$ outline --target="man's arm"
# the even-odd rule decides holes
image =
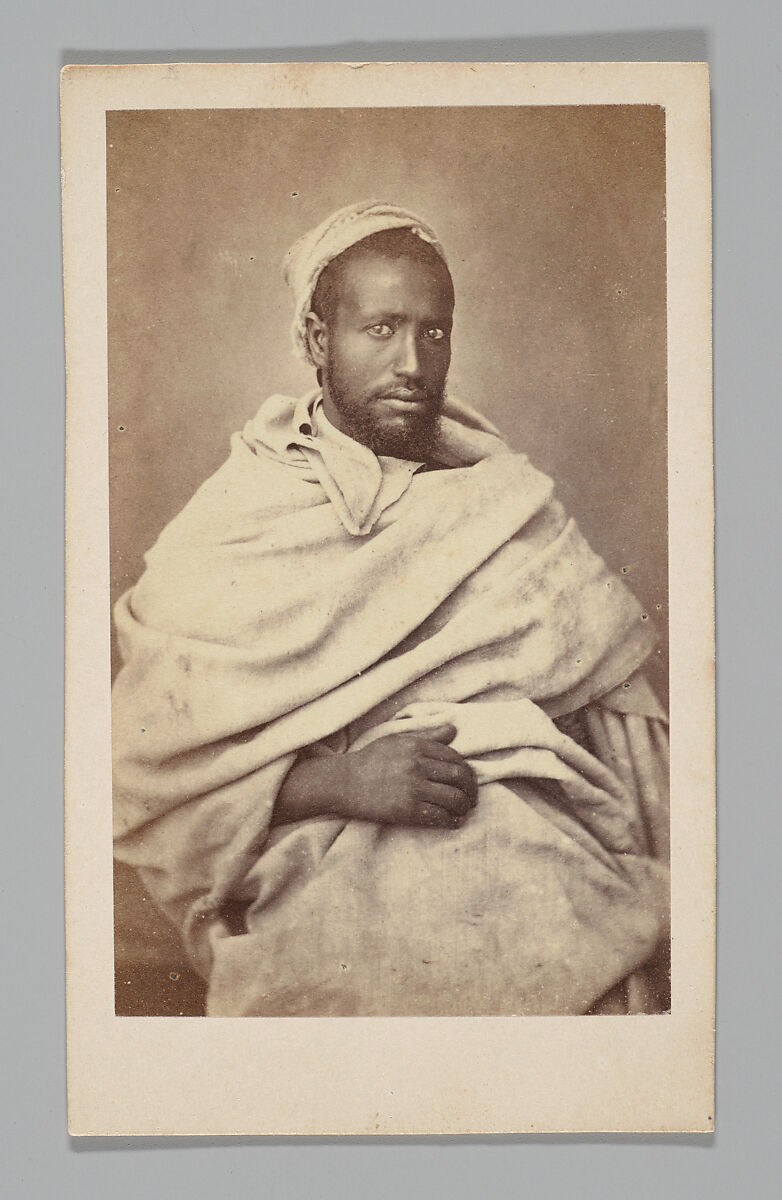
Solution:
[[[275,803],[274,824],[288,823],[321,815],[331,815],[384,823],[446,828],[456,828],[477,801],[477,784],[473,770],[461,756],[447,744],[457,734],[454,725],[445,724],[423,735],[397,734],[377,739],[360,751],[299,759],[286,776]]]

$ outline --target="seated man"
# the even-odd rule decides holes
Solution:
[[[207,983],[209,1015],[427,1015],[574,1014],[596,1011],[650,1011],[659,1006],[641,970],[666,936],[667,739],[664,714],[639,670],[656,640],[637,602],[589,548],[552,494],[552,485],[479,414],[445,394],[455,293],[444,253],[433,231],[415,215],[390,205],[361,204],[342,209],[297,242],[285,260],[296,306],[294,345],[317,370],[318,388],[301,399],[273,395],[233,441],[230,457],[161,534],[140,581],[116,606],[123,665],[114,688],[116,855],[141,872],[146,888],[177,926]]]

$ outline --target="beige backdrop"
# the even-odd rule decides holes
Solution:
[[[137,111],[107,113],[109,364],[112,592],[115,599],[141,573],[143,553],[201,482],[226,456],[229,436],[275,391],[300,393],[312,384],[312,372],[294,359],[289,345],[290,305],[278,267],[293,239],[338,207],[357,199],[380,198],[410,207],[435,225],[448,252],[458,297],[449,390],[484,411],[534,463],[554,476],[562,499],[593,545],[626,579],[657,622],[663,637],[654,676],[663,695],[667,680],[665,116],[658,106]]]

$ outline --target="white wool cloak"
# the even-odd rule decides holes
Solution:
[[[276,396],[233,444],[230,458],[167,528],[147,558],[147,572],[115,609],[123,666],[115,684],[113,718],[116,854],[139,869],[147,888],[176,924],[209,985],[208,1012],[215,1015],[424,1015],[583,1012],[648,958],[666,926],[667,873],[657,853],[664,828],[665,717],[637,671],[655,640],[633,596],[592,551],[552,495],[552,484],[521,456],[502,449],[468,466],[413,475],[407,488],[359,538],[340,520],[315,453],[303,454],[285,438],[296,402]],[[329,817],[272,826],[275,797],[297,754],[347,752],[386,732],[433,727],[447,718],[458,728],[454,746],[472,762],[480,782],[478,805],[456,831],[393,827]],[[569,720],[587,736],[567,736]]]

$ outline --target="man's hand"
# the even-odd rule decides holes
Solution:
[[[344,791],[345,815],[383,823],[444,828],[455,828],[477,802],[477,782],[472,768],[448,743],[456,736],[456,728],[451,724],[444,725],[418,734],[392,734],[378,739],[359,751],[342,756],[345,779]]]
[[[477,783],[472,768],[449,744],[457,732],[452,724],[445,724],[420,734],[392,734],[376,740],[360,751],[301,759],[294,764],[280,789],[275,806],[273,823],[278,824],[324,815],[340,816],[383,823],[451,829],[458,827],[462,818],[477,803]]]

